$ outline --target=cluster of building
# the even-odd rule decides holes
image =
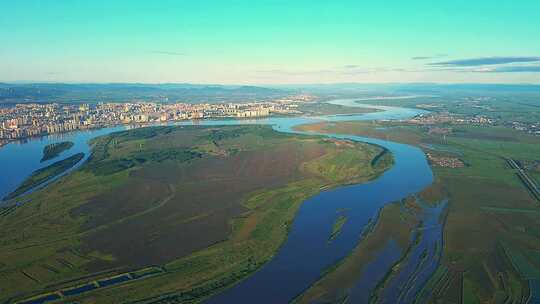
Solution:
[[[86,104],[19,104],[9,108],[0,108],[0,146],[11,140],[77,130],[97,128],[122,124],[145,124],[150,123],[213,118],[253,118],[283,114],[301,114],[298,110],[298,103],[311,100],[311,95],[300,95],[266,102],[207,104],[175,103],[171,104],[153,103],[110,103]]]
[[[427,155],[429,161],[433,164],[440,167],[453,168],[461,168],[465,166],[464,162],[458,158],[453,157],[441,156],[436,156],[429,152],[425,154]]]
[[[466,124],[487,125],[491,125],[495,123],[495,120],[481,115],[468,116],[455,114],[447,112],[431,112],[433,113],[421,114],[416,116],[408,121],[409,123],[423,125],[446,124]]]
[[[469,116],[445,112],[433,112],[431,113],[418,115],[411,119],[407,120],[408,123],[428,126],[432,125],[449,124],[449,125],[453,124],[458,125],[458,124],[489,125],[499,125],[515,129],[516,130],[522,131],[532,135],[540,135],[540,122],[535,123],[514,121],[496,121],[495,119],[480,115]],[[433,128],[434,133],[443,133],[452,129],[446,128]]]
[[[540,135],[540,121],[535,122],[525,121],[512,121],[500,118],[496,120],[482,115],[453,114],[446,112],[442,112],[436,113],[434,112],[416,117],[410,122],[418,124],[438,124],[436,123],[463,124],[467,123],[476,124],[487,124],[507,127],[533,135]],[[492,117],[498,117],[497,113],[502,110],[493,107],[489,104],[494,104],[498,101],[493,97],[464,97],[452,103],[452,106],[457,109],[468,109],[466,110],[476,109],[480,112],[487,113]],[[442,111],[446,106],[440,103],[424,103],[422,104],[417,104],[416,107],[432,111]]]
[[[428,134],[441,135],[447,135],[452,134],[453,130],[453,129],[449,127],[445,127],[431,126],[432,127],[428,127]]]
[[[525,132],[529,134],[536,135],[540,135],[540,122],[532,123],[527,123],[521,122],[513,121],[505,124],[505,125],[514,129],[517,130]]]

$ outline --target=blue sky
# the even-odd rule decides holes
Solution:
[[[519,1],[388,1],[240,1],[180,0],[142,1],[30,0],[16,1],[0,0],[0,81],[135,82],[252,83],[409,82],[469,82],[540,83],[540,1],[525,0]]]

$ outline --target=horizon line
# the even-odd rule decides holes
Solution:
[[[55,84],[78,85],[89,85],[93,84],[100,85],[136,84],[141,85],[195,85],[218,86],[299,86],[318,85],[322,86],[327,85],[519,85],[540,86],[540,82],[537,83],[517,82],[441,82],[434,81],[432,82],[324,82],[316,83],[312,82],[298,83],[216,83],[194,82],[127,82],[123,81],[113,82],[109,81],[105,82],[91,81],[38,81],[24,80],[6,81],[0,80],[0,84],[11,84],[20,85],[25,84],[29,85],[34,84]]]

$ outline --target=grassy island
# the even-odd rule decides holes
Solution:
[[[50,144],[44,147],[43,152],[43,156],[41,160],[41,162],[43,162],[54,158],[61,154],[61,153],[70,149],[74,146],[74,143],[69,141],[65,141],[67,142],[62,142]]]
[[[333,226],[332,231],[329,238],[329,242],[333,241],[340,233],[343,227],[347,220],[347,217],[344,215],[340,215],[336,220]]]
[[[271,259],[286,237],[290,226],[301,203],[324,189],[373,179],[391,166],[391,162],[372,161],[384,151],[381,147],[342,140],[332,140],[321,137],[278,133],[267,126],[224,126],[218,127],[177,126],[143,128],[115,133],[95,139],[90,159],[79,169],[43,189],[26,197],[28,202],[0,218],[1,301],[16,295],[18,300],[55,296],[82,303],[112,303],[159,298],[164,303],[186,303],[197,302],[251,274]]]
[[[39,185],[58,175],[71,168],[75,165],[84,157],[84,153],[78,153],[74,155],[45,167],[37,170],[30,175],[17,189],[6,197],[8,199],[14,198]]]

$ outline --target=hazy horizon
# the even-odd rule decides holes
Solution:
[[[499,85],[504,86],[540,86],[540,83],[524,82],[437,82],[345,82],[293,83],[236,83],[196,82],[133,82],[125,81],[109,82],[89,81],[85,82],[79,81],[51,81],[29,80],[20,80],[6,81],[0,80],[0,84],[15,85],[32,85],[41,84],[52,85],[56,84],[61,85],[117,85],[170,85],[203,86],[224,86],[233,87],[238,86],[281,87],[325,86],[339,86],[344,85],[357,86],[386,86],[401,85],[405,86],[424,85],[442,86],[463,85],[471,85],[469,86],[480,85],[495,86]]]

